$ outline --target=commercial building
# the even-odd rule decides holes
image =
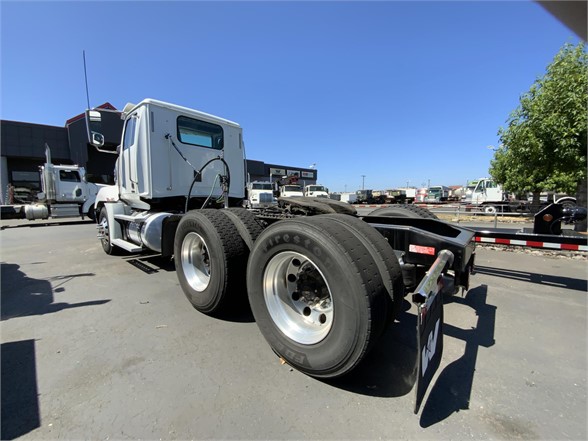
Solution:
[[[51,126],[32,123],[3,120],[0,121],[0,204],[8,204],[7,191],[9,184],[14,187],[14,202],[29,202],[40,189],[39,167],[45,162],[45,143],[50,147],[52,163],[56,164],[71,165],[75,164],[85,167],[88,181],[98,183],[113,184],[116,155],[99,152],[87,142],[87,128],[85,114],[82,113],[67,120],[64,127]],[[317,180],[317,170],[288,165],[270,164],[257,160],[247,160],[248,180],[275,181],[287,176],[297,175],[303,184],[314,184]],[[121,140],[123,123],[117,110],[109,103],[103,103],[99,108],[112,110],[107,119],[102,121],[102,130],[106,140]],[[115,151],[116,143],[110,147]]]

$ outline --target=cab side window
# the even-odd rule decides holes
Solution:
[[[187,117],[183,116],[179,116],[177,120],[177,126],[178,138],[182,143],[201,147],[205,147],[219,150],[223,148],[223,130],[221,126]]]

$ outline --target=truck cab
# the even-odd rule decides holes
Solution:
[[[329,197],[328,188],[325,187],[321,185],[308,185],[304,187],[304,196],[311,197],[323,197],[327,198]]]
[[[92,219],[94,214],[93,206],[97,194],[103,185],[87,182],[85,168],[77,165],[54,165],[51,161],[50,147],[46,144],[46,162],[39,167],[41,186],[41,190],[36,196],[36,203],[25,206],[24,211],[25,217],[30,220],[52,218],[74,217],[86,215]]]
[[[280,187],[280,197],[302,197],[304,196],[303,189],[300,185],[288,184]]]
[[[266,182],[254,181],[247,184],[247,199],[246,204],[247,208],[263,208],[278,204],[273,195],[273,186],[271,182]]]
[[[426,202],[443,202],[448,200],[449,194],[449,188],[444,186],[429,186],[427,196]]]
[[[115,173],[117,177],[116,190],[119,199],[133,209],[146,210],[153,208],[160,210],[183,210],[187,198],[189,207],[200,206],[209,195],[218,201],[222,184],[229,184],[228,195],[234,205],[238,205],[245,197],[244,179],[245,161],[243,150],[242,129],[237,123],[188,108],[151,99],[146,99],[137,104],[127,104],[122,113],[124,124],[122,138]],[[99,131],[101,116],[99,110],[88,111],[89,140],[99,149],[103,137]],[[103,196],[99,193],[97,203],[111,202],[112,190],[105,190]],[[226,168],[230,168],[230,182],[221,182],[220,176],[225,175]]]
[[[501,202],[505,201],[506,197],[500,185],[496,184],[494,180],[487,178],[480,178],[477,182],[471,193],[471,201],[465,199],[472,204],[477,205],[492,202]]]

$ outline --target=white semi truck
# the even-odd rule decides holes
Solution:
[[[51,158],[50,147],[45,143],[46,162],[40,167],[41,185],[42,191],[37,194],[37,203],[23,205],[24,217],[30,220],[53,218],[88,217],[94,220],[94,204],[97,193],[104,185],[86,182],[85,168],[75,165],[53,165]]]
[[[531,207],[529,200],[517,200],[510,198],[508,193],[498,184],[492,178],[481,178],[475,181],[470,181],[467,186],[464,199],[461,200],[470,206],[470,208],[475,207],[479,208],[489,214],[493,214],[499,211],[528,211]],[[545,200],[545,205],[549,202],[571,206],[575,206],[576,200],[574,197],[563,195],[552,195],[552,201]]]
[[[277,201],[273,194],[273,184],[269,182],[254,181],[247,184],[247,197],[244,204],[245,207],[255,209],[269,207],[277,204]]]
[[[329,193],[328,188],[325,187],[321,185],[317,185],[316,184],[312,185],[306,185],[304,188],[304,196],[311,197],[322,197],[329,198]]]
[[[401,310],[405,295],[410,291],[418,308],[418,359],[417,404],[439,363],[442,349],[442,292],[452,294],[460,287],[467,289],[474,258],[473,232],[438,221],[428,210],[409,205],[399,205],[378,210],[368,217],[359,218],[353,206],[326,198],[303,197],[279,198],[279,205],[253,211],[242,208],[246,186],[245,160],[242,129],[237,123],[195,110],[147,98],[136,105],[128,104],[121,115],[125,121],[116,167],[117,184],[101,189],[95,199],[99,236],[105,253],[155,251],[173,258],[180,285],[191,304],[202,313],[217,315],[248,301],[260,330],[273,350],[293,367],[313,377],[332,378],[349,373],[359,364]],[[100,151],[104,138],[98,130],[101,114],[95,110],[88,110],[89,141]]]
[[[294,184],[287,184],[279,187],[279,193],[280,197],[286,198],[291,197],[303,197],[304,193],[303,189],[300,185]]]

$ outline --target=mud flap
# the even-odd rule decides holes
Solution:
[[[454,255],[449,250],[442,250],[413,295],[413,301],[417,307],[417,375],[415,388],[416,392],[414,414],[418,413],[423,398],[440,364],[443,350],[443,306],[442,283],[442,273],[447,266],[452,264]]]

